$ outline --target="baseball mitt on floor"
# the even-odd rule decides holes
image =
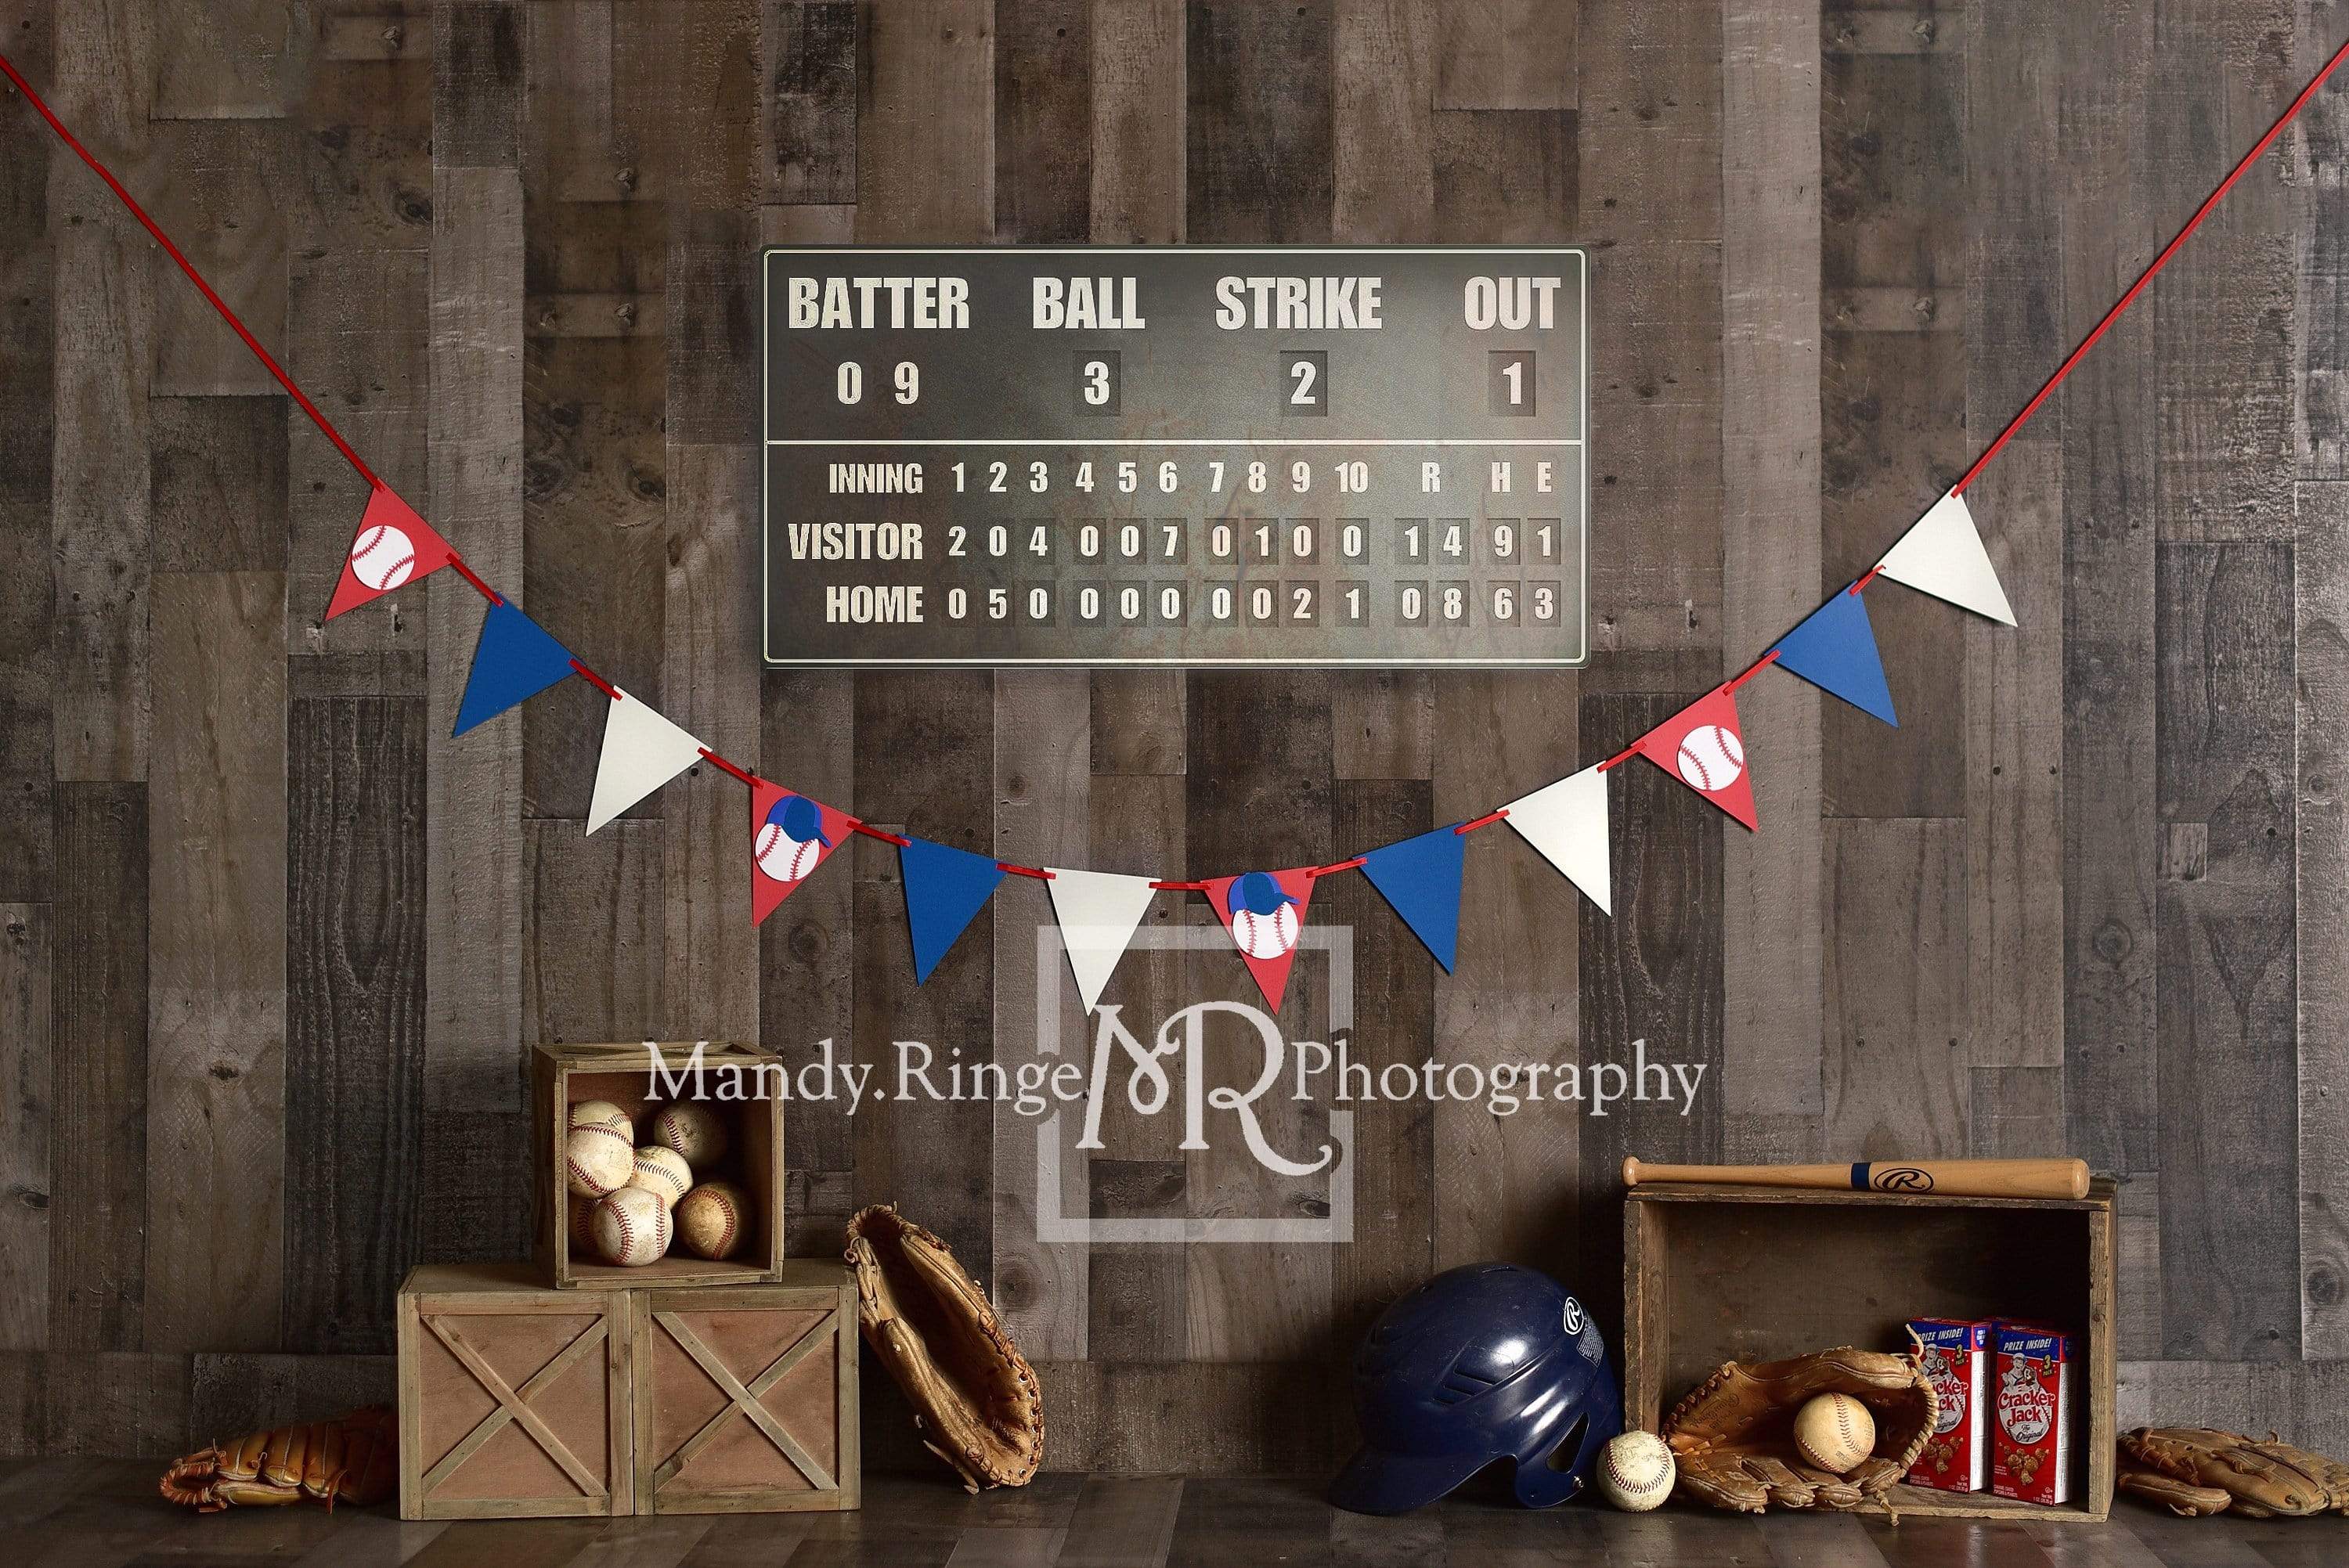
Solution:
[[[1661,1434],[1672,1450],[1678,1469],[1677,1491],[1719,1508],[1760,1513],[1770,1506],[1847,1510],[1881,1497],[1906,1474],[1935,1427],[1936,1398],[1914,1357],[1843,1347],[1764,1364],[1726,1363],[1673,1409]],[[1800,1458],[1792,1437],[1795,1413],[1809,1398],[1828,1391],[1850,1394],[1870,1408],[1877,1429],[1874,1451],[1848,1473],[1839,1477],[1811,1466]]]
[[[2325,1512],[2349,1513],[2349,1468],[2329,1458],[2270,1438],[2263,1443],[2240,1434],[2203,1428],[2137,1428],[2120,1436],[2117,1487],[2163,1504],[2180,1516],[2198,1517],[2230,1511],[2251,1518],[2301,1517]]]
[[[1019,1486],[1031,1480],[1042,1459],[1043,1406],[1035,1373],[1000,1327],[982,1288],[966,1274],[942,1239],[885,1205],[864,1208],[849,1222],[846,1259],[854,1268],[864,1336],[913,1405],[925,1445],[955,1468],[971,1493],[988,1485]]]
[[[222,1511],[233,1506],[290,1504],[305,1499],[323,1502],[330,1511],[337,1501],[366,1507],[389,1499],[397,1487],[396,1435],[392,1408],[371,1405],[337,1419],[285,1427],[206,1448],[173,1462],[161,1479],[159,1491],[167,1501],[205,1512]]]

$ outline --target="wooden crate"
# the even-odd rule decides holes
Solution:
[[[860,1506],[856,1298],[851,1273],[839,1264],[786,1263],[781,1283],[755,1287],[629,1292],[636,1357],[634,1388],[635,1492],[638,1512],[838,1511]]]
[[[1892,1504],[1901,1515],[2104,1520],[2115,1488],[2115,1183],[2099,1179],[2084,1200],[2002,1200],[1702,1185],[1635,1187],[1627,1193],[1624,1360],[1627,1421],[1657,1431],[1664,1413],[1724,1360],[1766,1360],[1841,1345],[1892,1349],[1903,1347],[1909,1318],[2013,1316],[2072,1332],[2082,1349],[2072,1503],[2051,1507],[1902,1485],[1893,1489]]]
[[[692,1042],[660,1044],[667,1073],[687,1079],[677,1098],[698,1098],[727,1127],[729,1150],[718,1176],[734,1181],[750,1194],[754,1210],[750,1233],[734,1257],[718,1262],[698,1258],[678,1244],[666,1256],[643,1267],[618,1267],[574,1254],[571,1246],[564,1150],[571,1104],[605,1099],[633,1112],[643,1129],[667,1099],[667,1080],[654,1080],[647,1042],[538,1046],[533,1062],[535,1136],[541,1157],[537,1229],[540,1260],[546,1278],[559,1288],[610,1289],[750,1284],[778,1279],[783,1251],[784,1103],[773,1082],[782,1071],[779,1057],[753,1045],[705,1042],[698,1072],[682,1070],[697,1047]],[[719,1099],[717,1092],[729,1083],[767,1089],[766,1099]]]
[[[630,1317],[624,1296],[555,1293],[527,1264],[421,1265],[410,1273],[400,1292],[398,1317],[400,1513],[410,1520],[626,1514],[636,1507],[631,1463]]]

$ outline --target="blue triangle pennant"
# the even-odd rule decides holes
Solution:
[[[1898,720],[1862,595],[1841,589],[1775,645],[1780,665],[1851,705],[1897,727]]]
[[[574,674],[572,654],[508,601],[492,604],[483,623],[453,734],[461,735]]]
[[[1371,851],[1363,857],[1362,872],[1449,974],[1454,964],[1464,861],[1464,837],[1456,831],[1456,824]]]
[[[917,982],[925,981],[986,903],[1005,874],[993,859],[914,838],[900,847],[901,866]]]

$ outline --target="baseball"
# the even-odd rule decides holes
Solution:
[[[665,1255],[671,1239],[671,1223],[667,1207],[655,1192],[639,1187],[624,1187],[606,1194],[595,1204],[592,1223],[597,1252],[610,1264],[625,1266],[644,1266]]]
[[[822,848],[820,842],[795,840],[777,824],[771,822],[761,825],[753,849],[758,868],[771,880],[782,882],[793,882],[806,876],[816,865]]]
[[[353,542],[349,561],[354,573],[371,590],[384,591],[398,587],[410,576],[416,560],[412,542],[402,530],[386,523],[364,528]]]
[[[1867,1407],[1850,1394],[1833,1392],[1815,1396],[1797,1411],[1794,1430],[1795,1446],[1805,1460],[1817,1468],[1842,1476],[1872,1452],[1876,1436],[1874,1418]]]
[[[1678,770],[1687,785],[1702,791],[1719,790],[1733,783],[1744,770],[1743,745],[1735,733],[1719,725],[1702,725],[1691,730],[1682,739],[1677,754]]]
[[[1668,1445],[1655,1434],[1637,1430],[1624,1432],[1610,1440],[1602,1451],[1598,1476],[1600,1492],[1612,1506],[1626,1511],[1640,1512],[1655,1509],[1671,1494],[1676,1479],[1676,1464]]]
[[[1232,929],[1240,950],[1252,958],[1266,960],[1280,957],[1289,952],[1298,941],[1299,926],[1294,906],[1284,903],[1268,915],[1241,909],[1233,917]]]
[[[596,1250],[594,1237],[592,1219],[597,1200],[574,1196],[565,1196],[569,1221],[568,1242],[569,1253],[574,1261],[594,1256]]]
[[[662,1199],[665,1206],[673,1209],[694,1184],[693,1175],[684,1158],[669,1148],[647,1145],[635,1150],[633,1173],[625,1185],[652,1191]]]
[[[598,1198],[626,1184],[633,1172],[635,1150],[628,1131],[605,1124],[589,1124],[572,1128],[566,1141],[567,1187],[572,1195],[586,1198]]]
[[[688,1251],[705,1259],[722,1260],[731,1255],[739,1247],[747,1230],[748,1195],[734,1184],[720,1181],[696,1186],[677,1204],[674,1219],[678,1238]]]
[[[706,1107],[693,1101],[678,1101],[663,1106],[654,1117],[648,1130],[648,1141],[676,1151],[694,1171],[706,1171],[721,1160],[728,1145],[724,1127]]]
[[[633,1138],[634,1120],[624,1109],[612,1102],[602,1100],[589,1100],[574,1103],[569,1111],[568,1127],[574,1130],[587,1125],[603,1125],[614,1128]]]

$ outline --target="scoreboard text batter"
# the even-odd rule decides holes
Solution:
[[[772,248],[764,253],[764,656],[773,665],[1565,665],[1587,658],[1587,270],[1581,251],[1553,248]]]

